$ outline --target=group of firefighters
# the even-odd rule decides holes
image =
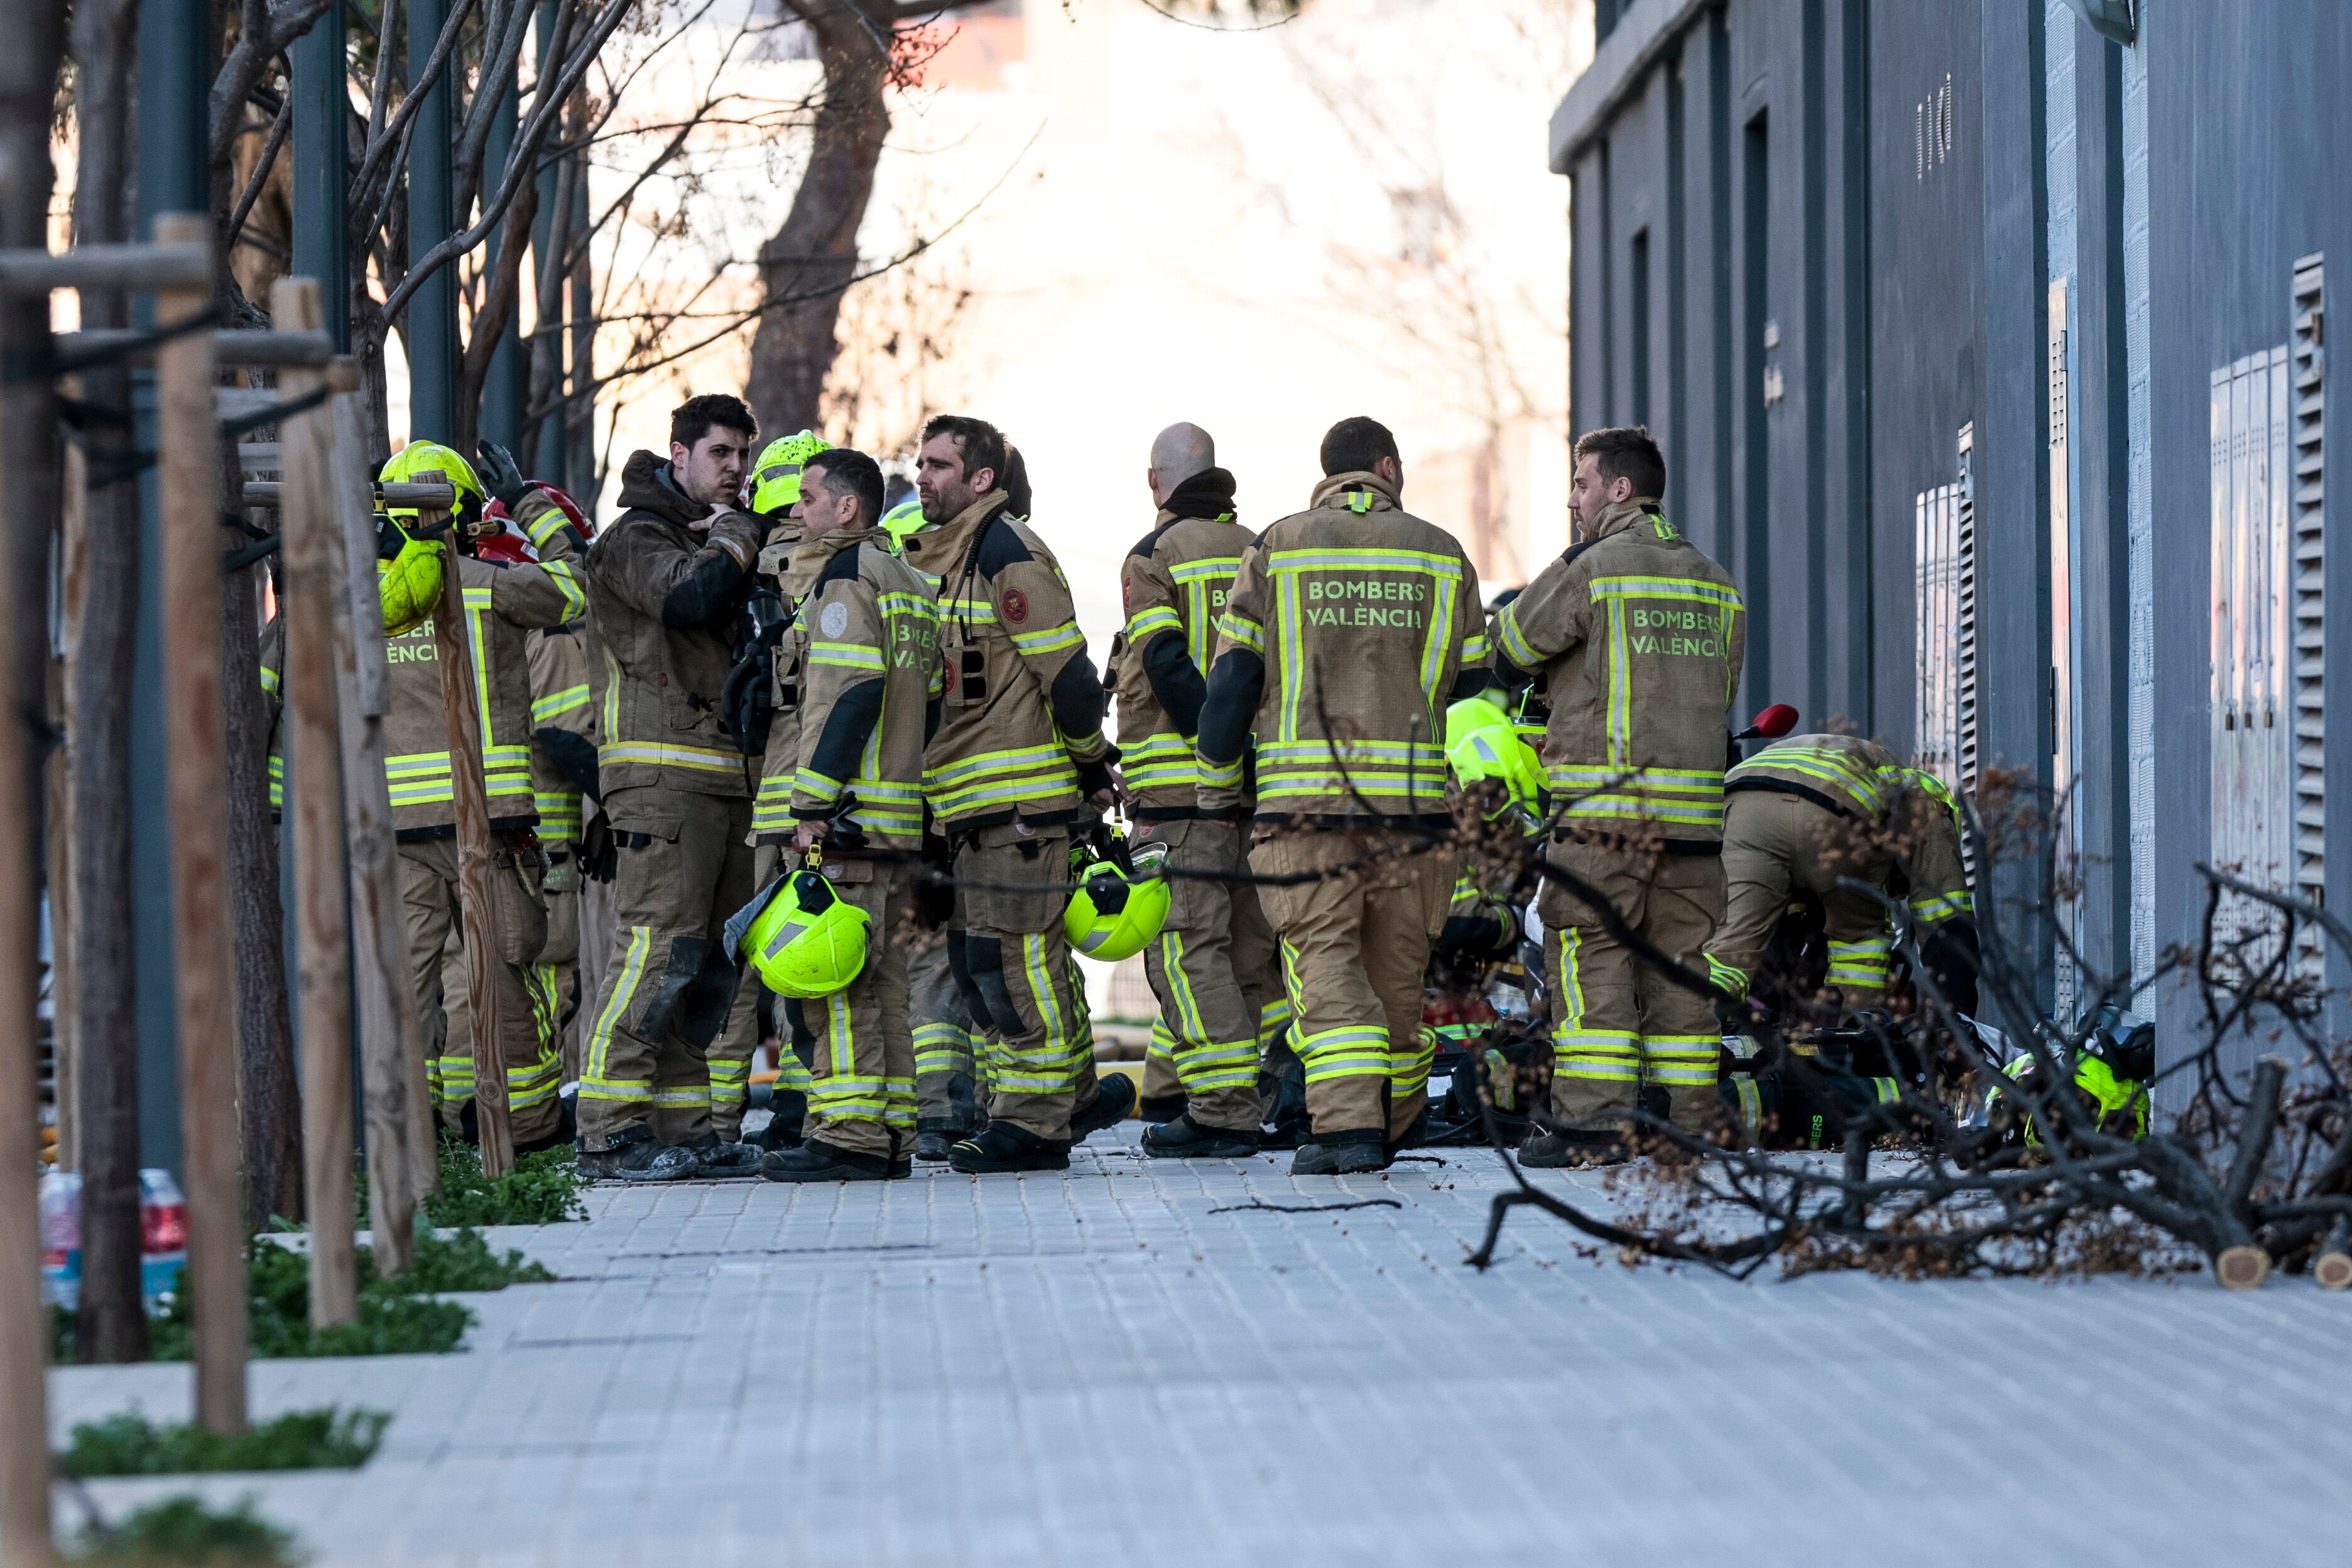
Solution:
[[[1833,1005],[1850,1015],[1884,1000],[1899,929],[1952,957],[1938,978],[1956,989],[1972,975],[1971,907],[1949,794],[1871,742],[1829,733],[1781,739],[1743,762],[1728,726],[1748,630],[1739,591],[1667,518],[1665,461],[1646,429],[1598,429],[1576,444],[1569,548],[1491,611],[1456,539],[1409,511],[1395,437],[1370,417],[1332,426],[1307,508],[1253,532],[1204,429],[1177,424],[1154,440],[1145,475],[1157,515],[1120,569],[1125,618],[1099,677],[1056,557],[1034,527],[1024,460],[992,424],[958,415],[930,420],[899,505],[875,458],[803,432],[766,445],[739,398],[707,394],[674,412],[667,454],[634,453],[607,528],[491,444],[477,458],[414,440],[383,468],[385,482],[437,473],[456,488],[454,511],[383,510],[377,552],[393,689],[386,763],[428,1076],[446,1122],[468,1127],[476,1073],[462,961],[453,763],[430,612],[451,569],[462,584],[493,845],[498,1048],[518,1149],[576,1145],[583,1175],[604,1179],[891,1180],[926,1159],[974,1173],[1066,1169],[1072,1145],[1139,1112],[1150,1156],[1227,1158],[1292,1146],[1295,1175],[1378,1172],[1424,1133],[1437,1032],[1423,1025],[1432,955],[1450,942],[1542,957],[1524,979],[1549,1046],[1549,1111],[1519,1156],[1538,1167],[1622,1160],[1642,1113],[1705,1132],[1739,1113],[1718,1078],[1726,1008],[1747,997],[1791,899],[1810,897],[1823,921]],[[1141,1080],[1097,1072],[1078,952],[1108,959],[1140,952],[1160,1011]],[[610,956],[583,985],[581,900],[587,880],[609,906]],[[756,1047],[778,1040],[768,1131],[741,1136]],[[1275,1131],[1271,1088],[1287,1080],[1304,1110]]]

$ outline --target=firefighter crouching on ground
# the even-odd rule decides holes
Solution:
[[[511,458],[495,445],[485,445],[481,474],[446,446],[415,440],[383,467],[382,482],[404,482],[433,469],[446,474],[458,494],[451,521],[476,680],[493,858],[491,925],[498,949],[491,973],[497,988],[511,1136],[519,1152],[555,1146],[564,1141],[551,1001],[537,972],[547,933],[542,855],[535,837],[527,633],[576,618],[585,602],[575,568],[584,543],[566,515],[543,491],[524,482]],[[452,558],[444,541],[414,542],[407,531],[419,514],[407,509],[377,519],[391,698],[384,735],[406,934],[429,1080],[445,1125],[470,1126],[476,1079],[470,1025],[463,1001],[444,990],[444,946],[461,938],[454,786],[446,710],[430,614],[440,574],[431,570],[429,587],[411,568],[433,556],[444,571]],[[474,554],[482,534],[504,531],[503,521],[484,519],[483,503],[495,496],[540,552],[541,563],[500,565]],[[264,657],[265,684],[274,691],[283,635],[274,621]]]
[[[1234,520],[1234,477],[1215,464],[1213,442],[1197,425],[1179,424],[1161,432],[1153,444],[1147,478],[1158,511],[1155,524],[1122,563],[1122,598],[1128,619],[1113,651],[1127,815],[1144,835],[1168,845],[1168,867],[1234,877],[1241,873],[1247,797],[1214,813],[1197,804],[1194,745],[1212,645],[1250,532]],[[1225,1158],[1254,1154],[1261,1143],[1258,1027],[1274,966],[1274,939],[1251,885],[1178,877],[1171,880],[1171,904],[1165,925],[1144,952],[1147,974],[1160,1008],[1146,1079],[1146,1099],[1173,1099],[1182,1109],[1145,1131],[1141,1146],[1153,1156]]]
[[[924,580],[891,553],[877,523],[884,487],[879,466],[861,452],[835,447],[807,458],[793,516],[803,530],[782,582],[795,616],[775,659],[776,698],[761,799],[772,799],[779,778],[794,826],[785,834],[763,827],[761,843],[789,843],[789,871],[814,846],[833,894],[866,916],[865,963],[848,985],[819,999],[782,1001],[795,1043],[813,1047],[803,1142],[766,1154],[761,1172],[776,1182],[881,1180],[910,1174],[916,1120],[915,1068],[904,946],[914,868],[924,828],[921,784],[927,711],[938,671],[938,606]]]
[[[1727,574],[1678,534],[1659,506],[1667,480],[1664,458],[1644,427],[1591,431],[1578,442],[1570,500],[1579,539],[1495,617],[1497,657],[1543,681],[1551,714],[1542,752],[1556,820],[1547,857],[1587,884],[1656,948],[1696,973],[1725,909],[1721,847],[1727,712],[1740,675],[1745,634],[1743,604]],[[1720,1116],[1715,1084],[1721,1037],[1710,999],[1673,984],[1603,927],[1597,912],[1549,875],[1539,895],[1555,1057],[1551,1110],[1562,1129],[1529,1139],[1521,1163],[1543,1167],[1623,1158],[1629,1117],[1643,1094],[1679,1128],[1703,1129]]]
[[[749,1035],[749,1009],[734,1009],[738,973],[721,941],[725,922],[752,894],[751,763],[720,723],[720,697],[734,658],[730,634],[761,540],[758,520],[734,507],[757,431],[751,411],[734,396],[710,394],[690,399],[672,415],[669,460],[639,450],[625,465],[619,500],[629,510],[599,539],[587,562],[589,613],[607,665],[599,773],[614,853],[615,947],[592,1015],[578,1100],[582,1174],[639,1181],[756,1174],[759,1153],[714,1132],[708,1056],[724,1030]],[[747,1039],[720,1044],[729,1059],[749,1059]]]
[[[954,847],[957,900],[949,953],[973,1014],[992,1038],[990,1124],[950,1149],[951,1167],[968,1173],[1066,1169],[1072,1143],[1122,1119],[1133,1104],[1134,1086],[1121,1076],[1098,1084],[1064,930],[1072,833],[1094,803],[1113,801],[1115,752],[1101,732],[1106,701],[1057,562],[1034,531],[1007,517],[1007,447],[996,427],[976,418],[944,415],[925,426],[917,479],[929,528],[905,540],[907,563],[940,582],[943,714],[925,752],[924,793],[935,822]]]
[[[1391,433],[1361,416],[1336,424],[1321,443],[1322,480],[1307,510],[1274,522],[1246,549],[1219,632],[1198,731],[1199,804],[1205,812],[1228,809],[1241,801],[1254,727],[1256,805],[1250,869],[1263,877],[1307,876],[1299,883],[1259,886],[1259,900],[1280,940],[1313,1131],[1290,1167],[1295,1174],[1340,1174],[1381,1170],[1412,1135],[1425,1108],[1429,1050],[1422,1037],[1423,979],[1433,941],[1443,928],[1456,872],[1455,856],[1440,847],[1452,827],[1443,740],[1446,705],[1486,687],[1487,654],[1476,573],[1452,535],[1401,510],[1402,466]]]
[[[1748,995],[1767,948],[1794,891],[1810,894],[1822,909],[1835,1011],[1852,1014],[1883,1005],[1889,984],[1894,935],[1885,906],[1841,879],[1860,882],[1906,900],[1925,958],[1948,1002],[1959,1013],[1973,1015],[1977,1003],[1977,942],[1956,809],[1942,780],[1905,765],[1886,748],[1855,736],[1812,734],[1783,739],[1731,769],[1727,777],[1723,861],[1727,888],[1727,914],[1706,953],[1711,976],[1736,998]]]

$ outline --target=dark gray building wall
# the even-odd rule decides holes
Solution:
[[[1572,420],[1577,430],[1633,419],[1632,258],[1643,235],[1647,412],[1675,469],[1670,510],[1740,579],[1754,615],[1747,702],[1794,700],[1812,725],[1839,716],[1906,749],[1915,741],[1915,497],[1955,477],[1958,430],[1969,426],[1977,543],[1980,758],[2044,786],[2069,784],[2082,854],[2082,945],[2093,966],[2119,969],[2198,938],[2211,828],[2210,374],[2289,339],[2294,262],[2324,253],[2341,292],[2352,266],[2352,11],[2330,0],[2275,0],[2253,7],[2143,0],[2131,54],[2051,0],[1867,5],[1844,0],[1631,0],[1553,121],[1554,166],[1575,173]],[[2056,272],[2069,287],[2068,439],[2079,775],[2053,779],[2050,287]],[[2352,721],[2326,740],[2328,797],[2352,801]],[[2329,835],[2328,903],[2352,908],[2352,835]],[[2328,400],[2326,449],[2352,463],[2352,382]],[[2352,605],[2352,546],[2333,545],[2325,569],[2335,621]],[[2323,652],[2331,693],[2352,693],[2352,637],[2335,636]],[[1930,158],[1925,109],[1948,79],[1950,134]],[[2048,896],[2039,875],[2021,874],[2003,892],[2028,907]]]
[[[2205,903],[2193,862],[2208,840],[2211,808],[2208,650],[2200,630],[2210,624],[2209,383],[2213,369],[2289,338],[2291,268],[2300,257],[2325,252],[2332,302],[2352,283],[2352,106],[2341,86],[2352,66],[2352,16],[2332,0],[2284,0],[2242,8],[2158,0],[2146,7],[2142,46],[2148,50],[2150,183],[2153,194],[2149,266],[2158,330],[2151,334],[2156,625],[2193,631],[2155,639],[2158,689],[2179,698],[2157,702],[2156,900],[2158,942],[2195,942]],[[2329,631],[2326,672],[2334,714],[2352,705],[2352,637],[2342,629],[2352,605],[2352,551],[2330,505],[2326,569]],[[2352,800],[2352,721],[2337,721],[2327,735],[2328,905],[2352,910],[2352,837],[2339,826]],[[2326,405],[2326,449],[2340,470],[2352,454],[2352,377],[2336,369]],[[2330,979],[2338,987],[2352,980],[2339,962]]]

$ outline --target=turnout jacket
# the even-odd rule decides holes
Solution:
[[[720,700],[733,661],[732,624],[764,532],[761,520],[742,511],[724,512],[703,535],[688,527],[709,512],[675,486],[667,462],[640,449],[625,464],[619,499],[629,510],[597,539],[586,560],[589,617],[605,665],[598,765],[603,791],[652,785],[726,798],[752,795],[751,763],[720,724]]]
[[[602,658],[594,650],[584,616],[530,636],[529,655],[532,696],[530,762],[541,838],[580,841],[584,830],[583,795],[602,790],[596,778],[597,698],[602,681]]]
[[[1496,653],[1522,670],[1543,677],[1550,715],[1541,752],[1556,812],[1565,828],[1627,835],[1655,835],[1669,845],[1704,853],[1721,844],[1727,716],[1741,671],[1746,627],[1743,601],[1727,573],[1681,536],[1652,500],[1638,499],[1605,508],[1585,534],[1494,617]]]
[[[1006,516],[1007,494],[992,491],[953,519],[906,539],[904,562],[917,573],[938,579],[942,668],[941,720],[925,752],[924,797],[942,831],[966,831],[1013,822],[1062,825],[1078,818],[1084,795],[1109,782],[1108,766],[1118,756],[1101,731],[1107,697],[1088,657],[1066,580],[1052,552],[1027,523]]]
[[[1255,725],[1256,820],[1310,819],[1321,825],[1450,818],[1444,741],[1446,704],[1485,688],[1489,657],[1476,572],[1452,534],[1400,509],[1395,489],[1371,472],[1348,472],[1326,478],[1313,490],[1310,510],[1275,521],[1244,550],[1225,611],[1217,623],[1217,651],[1200,721],[1198,803],[1203,813],[1232,810],[1243,800],[1244,764]]]
[[[752,823],[757,842],[788,842],[799,820],[831,816],[845,794],[855,799],[848,821],[864,831],[867,847],[913,850],[920,846],[923,826],[922,781],[928,704],[939,685],[939,606],[922,577],[888,552],[888,535],[873,528],[815,535],[793,550],[782,584],[796,612],[775,656],[775,711]]]
[[[565,513],[532,487],[515,508],[514,520],[541,556],[538,564],[508,565],[452,552],[462,590],[483,756],[488,816],[493,829],[530,828],[537,819],[532,761],[532,686],[527,634],[578,618],[586,603],[577,571],[583,543]],[[385,640],[391,704],[383,722],[387,779],[396,833],[403,838],[440,837],[455,831],[454,783],[433,621],[429,618],[407,633]],[[282,619],[273,619],[264,634],[262,680],[273,711],[270,786],[273,808],[282,802],[282,715],[278,713],[283,650]]]
[[[1908,877],[1907,895],[1913,916],[1923,926],[1974,912],[1962,852],[1958,812],[1947,784],[1931,773],[1905,766],[1885,747],[1858,737],[1836,734],[1811,734],[1784,738],[1728,770],[1726,792],[1761,791],[1796,795],[1862,827],[1886,834]]]
[[[1234,521],[1231,476],[1213,468],[1179,487],[1158,514],[1153,530],[1136,544],[1122,564],[1121,579],[1126,621],[1110,651],[1118,711],[1118,739],[1129,815],[1139,821],[1192,817],[1198,813],[1194,744],[1218,618],[1224,611],[1243,552],[1255,536]],[[1214,475],[1222,484],[1199,485]]]

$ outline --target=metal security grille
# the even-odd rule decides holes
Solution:
[[[2211,545],[2210,657],[2211,852],[2213,861],[2264,886],[2289,890],[2298,884],[2297,673],[2301,617],[2290,553],[2300,554],[2290,503],[2290,348],[2284,345],[2247,356],[2212,373],[2210,388]],[[2221,910],[2226,937],[2252,938],[2278,924],[2266,907],[2232,899]],[[2258,940],[2241,954],[2248,963],[2263,961]]]
[[[1917,493],[1915,499],[1915,550],[1917,667],[1915,691],[1915,742],[1918,763],[1960,792],[1973,791],[1978,765],[1976,559],[1971,468],[1973,424],[1962,426],[1958,440],[1958,479]]]
[[[2292,331],[2290,342],[2293,547],[2294,695],[2294,879],[2302,897],[2325,905],[2325,728],[2324,343],[2323,258],[2315,254],[2297,261],[2294,275]]]

